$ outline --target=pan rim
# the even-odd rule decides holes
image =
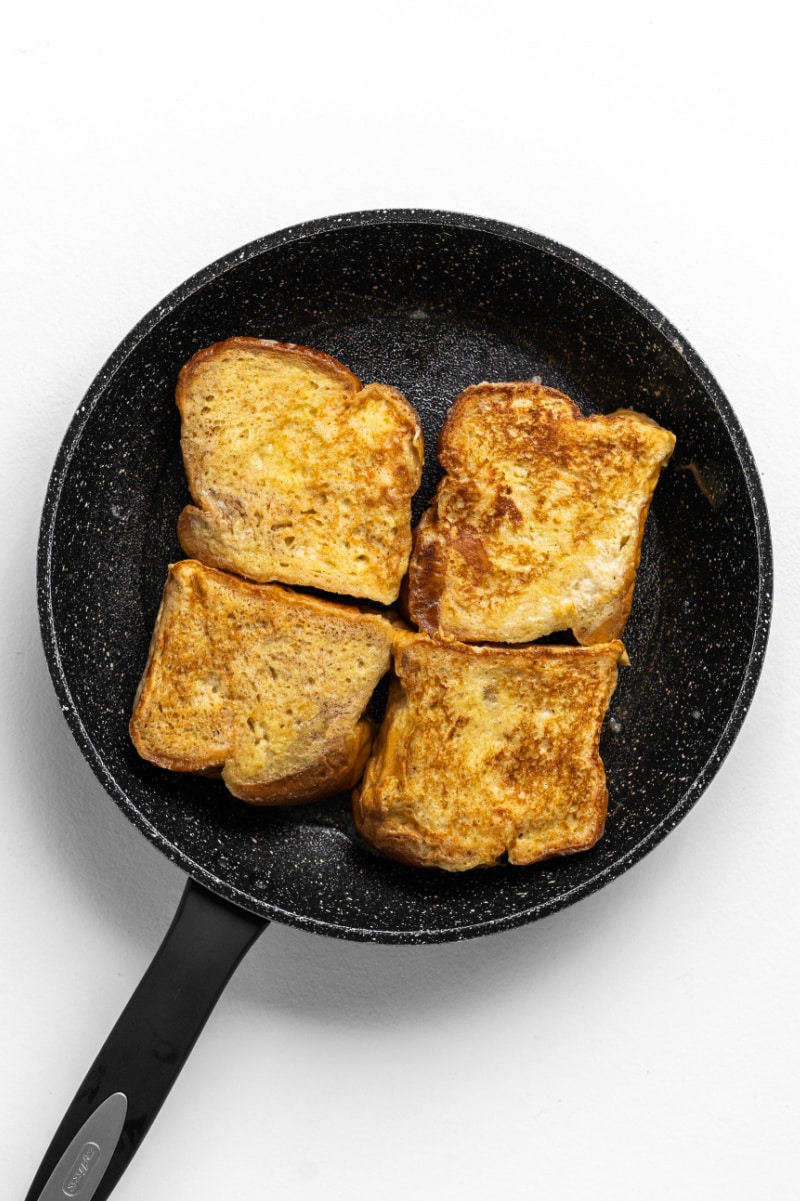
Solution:
[[[693,806],[714,778],[742,726],[760,677],[768,640],[772,606],[773,558],[766,501],[754,457],[738,419],[707,365],[677,329],[647,300],[606,268],[565,246],[539,234],[493,219],[436,209],[404,208],[357,211],[306,221],[249,242],[191,275],[141,318],[110,355],[93,380],[71,420],[61,444],[48,483],[40,527],[37,562],[37,584],[40,625],[46,659],[60,705],[75,740],[101,784],[130,821],[166,857],[214,893],[268,919],[311,932],[354,941],[405,944],[426,944],[462,940],[517,927],[565,908],[616,879],[661,842]],[[754,632],[741,687],[722,732],[702,767],[670,812],[626,853],[587,880],[545,901],[509,914],[466,925],[429,929],[374,929],[327,921],[295,913],[242,891],[195,862],[182,849],[169,841],[140,811],[110,773],[83,722],[63,668],[51,594],[53,541],[63,485],[85,428],[106,388],[140,342],[167,316],[202,287],[246,261],[283,246],[339,230],[385,225],[394,226],[415,224],[474,231],[517,242],[564,261],[610,291],[638,313],[680,353],[723,422],[737,458],[752,511],[758,563],[758,591]]]

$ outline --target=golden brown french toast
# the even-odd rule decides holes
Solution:
[[[603,833],[607,807],[605,775],[598,748],[602,721],[616,683],[617,666],[625,652],[620,641],[589,647],[538,645],[522,647],[475,646],[433,640],[422,634],[401,634],[393,651],[395,668],[386,715],[360,785],[353,794],[354,820],[361,835],[379,851],[408,864],[457,871],[496,864],[506,853],[509,863],[521,865],[590,848]]]
[[[363,715],[376,684],[388,669],[397,622],[355,608],[298,594],[279,586],[254,584],[186,559],[170,567],[143,677],[136,696],[129,732],[139,753],[154,764],[176,771],[220,774],[232,794],[253,804],[278,804],[320,799],[351,788],[360,776],[372,743],[373,723]]]
[[[193,505],[186,507],[179,518],[178,536],[185,553],[201,561],[256,581],[295,584],[389,604],[396,600],[411,548],[410,503],[422,477],[423,439],[417,412],[396,389],[375,383],[364,387],[346,367],[324,353],[291,344],[241,337],[221,342],[199,352],[181,369],[176,396],[182,420],[181,446]]]
[[[647,512],[658,478],[674,447],[675,437],[645,415],[624,409],[605,415],[584,417],[568,396],[531,382],[484,383],[468,388],[455,401],[439,438],[439,459],[446,472],[431,505],[417,527],[409,571],[408,600],[409,615],[422,630],[440,638],[472,642],[526,643],[558,631],[572,630],[579,643],[605,642],[620,637],[629,614]]]

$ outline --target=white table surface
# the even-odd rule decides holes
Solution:
[[[3,1196],[21,1198],[68,1100],[159,943],[182,891],[182,876],[123,819],[86,766],[58,710],[39,641],[34,580],[37,525],[50,468],[70,417],[101,364],[139,317],[189,274],[248,240],[309,218],[372,207],[430,207],[474,213],[532,228],[602,263],[657,305],[705,359],[743,424],[761,472],[772,520],[777,586],[771,639],[761,683],[735,747],[700,803],[666,841],[620,880],[575,907],[523,929],[458,945],[414,949],[346,944],[273,925],[241,966],[115,1197],[407,1201],[408,1197],[535,1198],[544,1201],[740,1201],[798,1198],[798,905],[800,894],[797,384],[798,277],[797,70],[787,6],[521,5],[494,3],[230,5],[213,9],[144,3],[128,16],[78,3],[31,5],[4,28],[2,55],[2,505],[2,767],[0,1175]]]

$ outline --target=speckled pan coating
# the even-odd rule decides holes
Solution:
[[[39,556],[39,602],[45,649],[62,707],[80,747],[117,805],[158,848],[211,890],[269,918],[334,936],[388,942],[434,942],[475,936],[528,922],[576,901],[619,876],[669,833],[707,787],[736,736],[751,700],[765,651],[771,608],[772,568],[767,513],[758,475],[741,427],[705,365],[664,317],[613,275],[579,255],[530,232],[480,218],[433,211],[392,210],[350,214],[304,224],[256,241],[193,276],[146,316],[110,357],[77,410],[55,464],[43,514]],[[363,379],[397,385],[421,411],[428,457],[414,518],[427,506],[437,480],[436,437],[453,397],[469,383],[534,377],[571,395],[585,411],[640,408],[677,433],[677,449],[655,495],[626,643],[634,666],[623,671],[602,738],[611,800],[606,835],[591,852],[526,868],[504,867],[457,876],[394,865],[362,846],[352,827],[347,797],[311,807],[264,811],[238,804],[215,781],[171,775],[141,761],[128,740],[127,724],[168,562],[181,557],[174,525],[187,496],[178,446],[179,423],[173,397],[179,367],[199,348],[237,333],[300,343],[331,353]]]

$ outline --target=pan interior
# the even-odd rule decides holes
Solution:
[[[765,635],[765,514],[744,438],[710,377],[664,321],[591,264],[490,223],[456,224],[433,219],[321,224],[301,236],[257,242],[183,287],[129,338],[92,388],[68,435],[52,480],[43,526],[41,592],[45,640],[54,677],[78,740],[117,803],[162,850],[214,890],[268,916],[344,937],[397,941],[431,941],[468,936],[539,917],[608,882],[669,831],[709,781],[744,716]],[[255,809],[230,798],[221,783],[163,772],[140,760],[128,740],[127,724],[169,561],[184,557],[175,536],[176,517],[188,498],[179,449],[179,423],[173,397],[178,369],[198,348],[233,335],[261,336],[313,346],[339,358],[363,380],[397,385],[420,411],[426,440],[426,468],[414,515],[417,520],[437,485],[436,437],[457,392],[481,380],[539,379],[570,394],[587,413],[629,406],[644,411],[677,433],[677,451],[658,488],[647,528],[633,610],[625,638],[633,666],[622,671],[601,741],[611,797],[606,835],[591,852],[538,865],[450,875],[394,865],[362,845],[353,829],[347,797],[293,809]]]

